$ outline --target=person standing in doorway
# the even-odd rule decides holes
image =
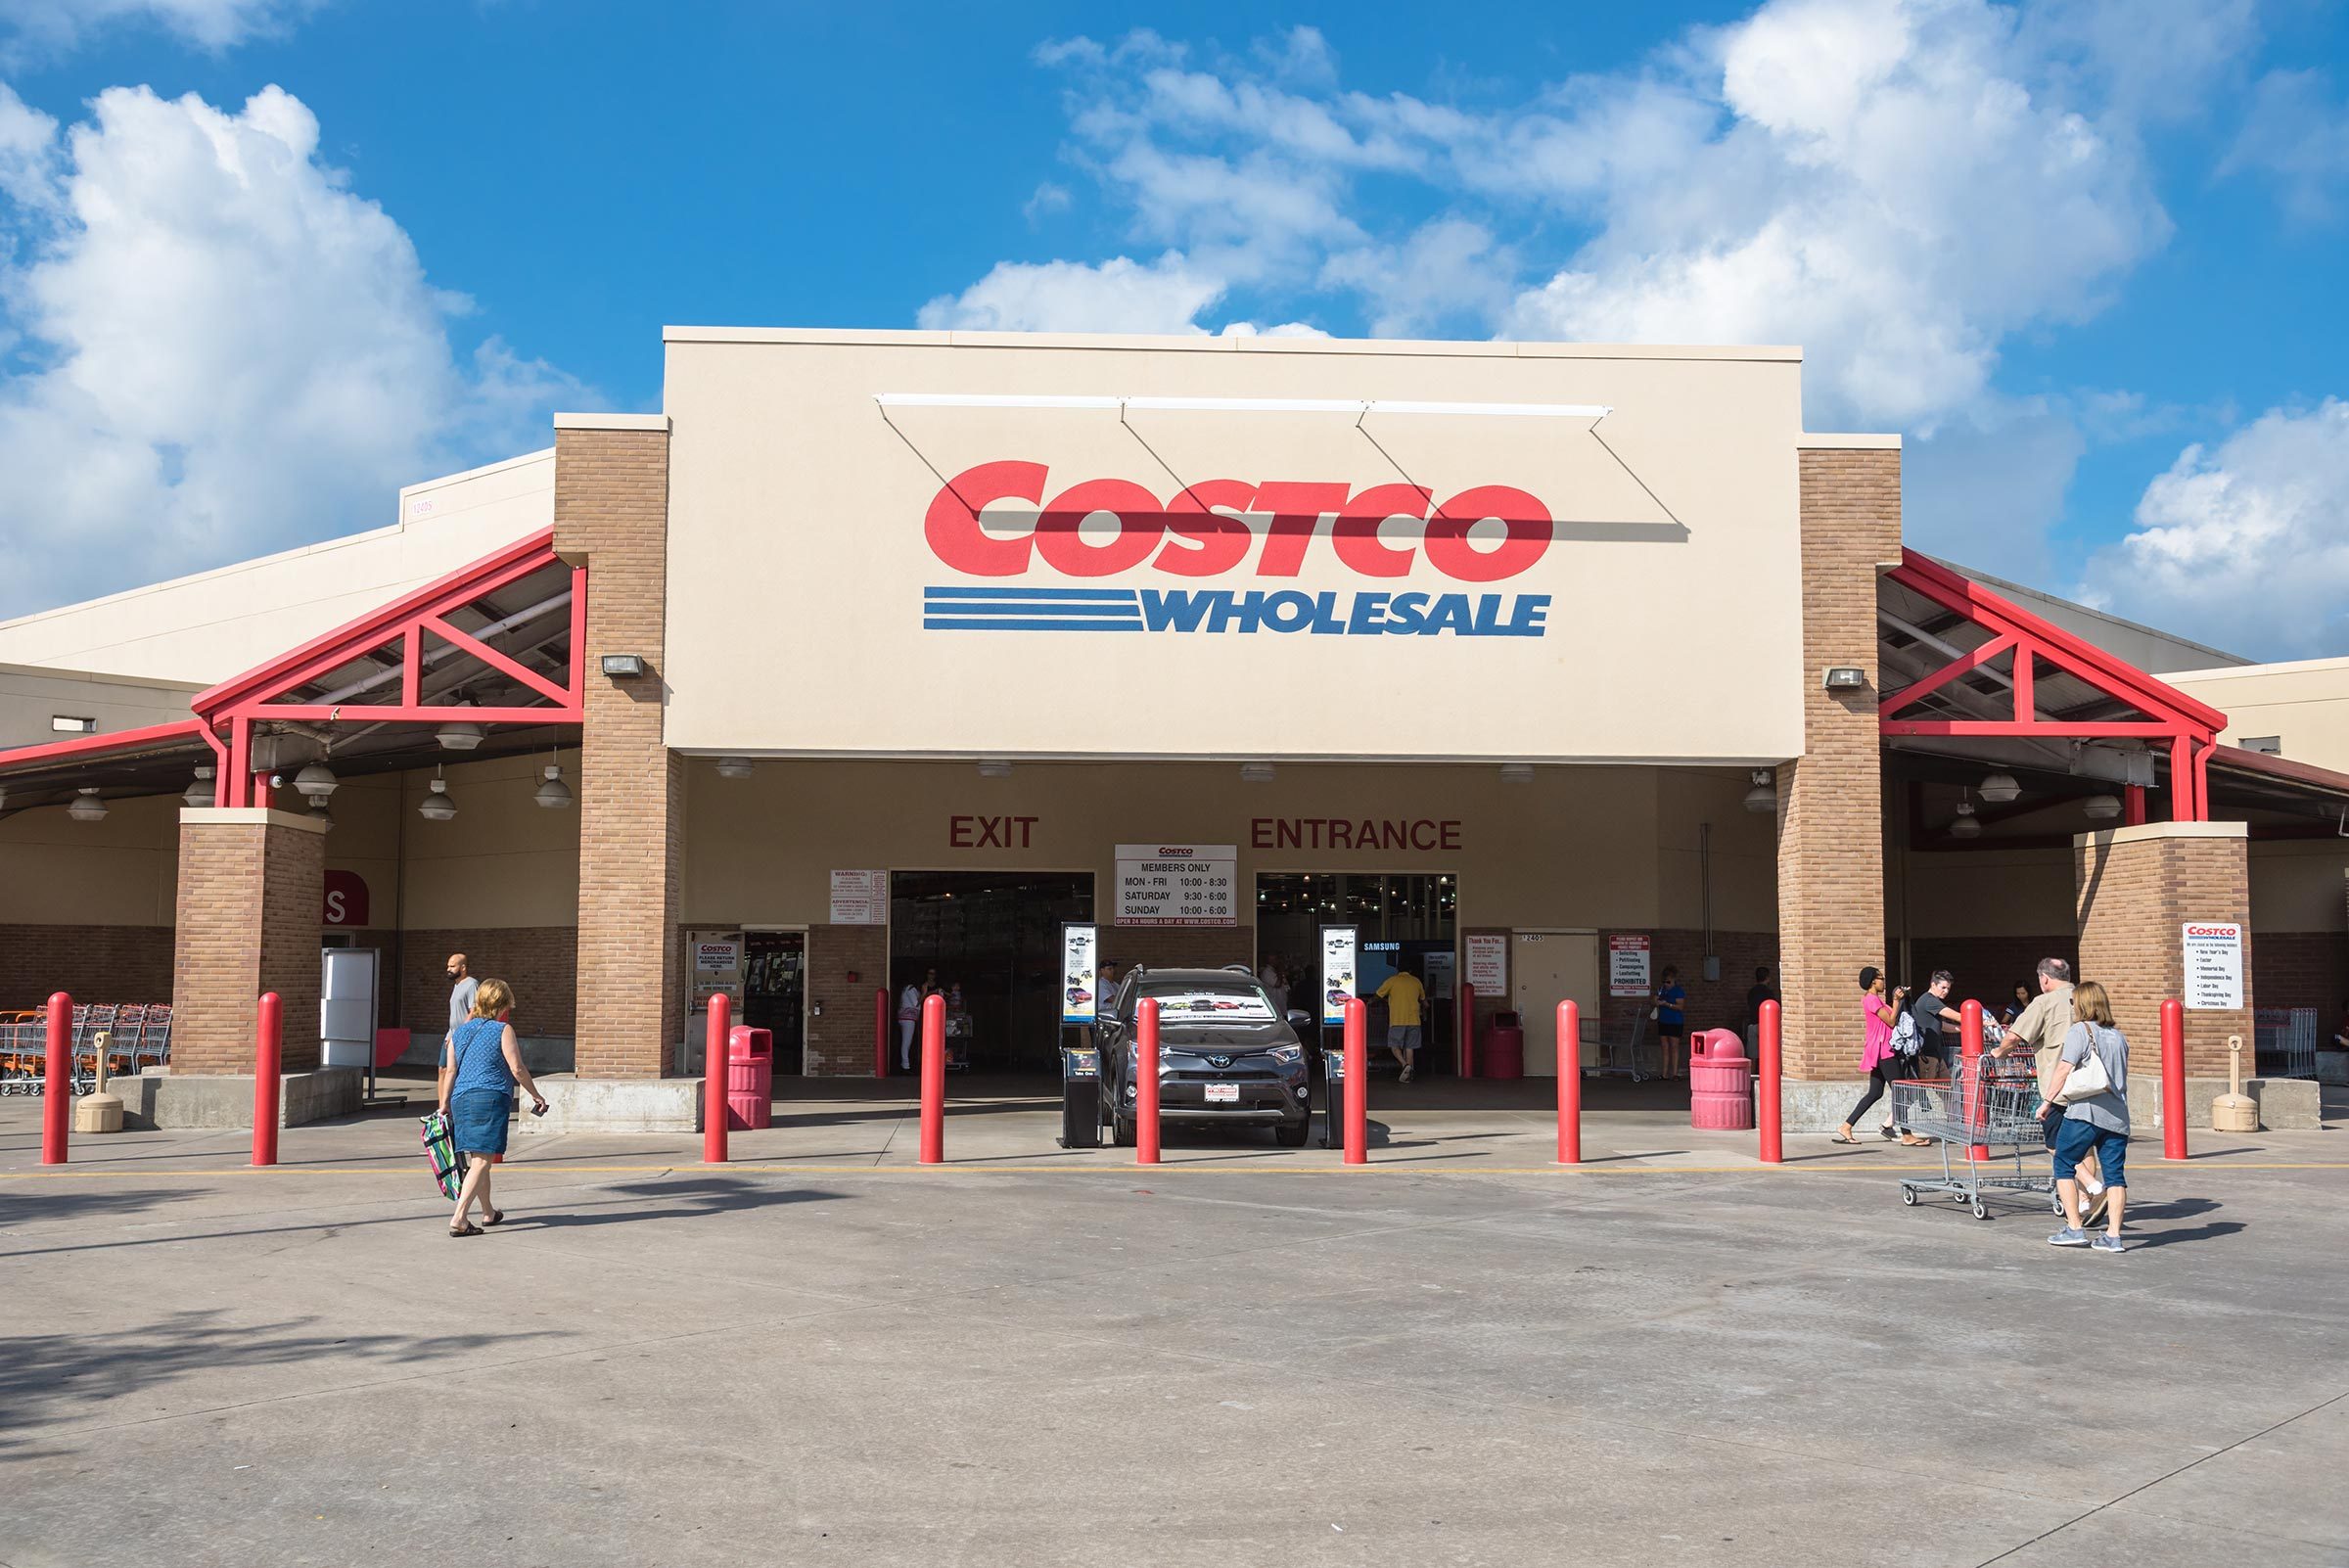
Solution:
[[[506,1019],[515,1002],[506,983],[492,978],[478,984],[467,1019],[452,1031],[439,1075],[438,1112],[450,1121],[452,1146],[468,1163],[450,1227],[452,1237],[476,1236],[506,1219],[491,1201],[492,1160],[507,1149],[509,1118],[517,1085],[530,1095],[534,1113],[543,1115],[548,1108],[521,1055],[515,1033]],[[484,1217],[480,1227],[472,1223],[467,1213],[478,1201]]]
[[[913,1045],[918,1031],[924,992],[921,986],[909,981],[898,992],[897,1015],[900,1038],[899,1067],[901,1073],[911,1074]]]
[[[472,1017],[472,1008],[480,983],[470,975],[467,954],[458,952],[450,954],[445,963],[445,974],[452,984],[448,1012],[448,1033],[444,1038],[444,1046],[448,1044],[455,1032]]]
[[[1677,966],[1667,965],[1662,971],[1660,984],[1654,994],[1654,1013],[1663,1053],[1663,1075],[1666,1079],[1686,1077],[1685,1052],[1685,1015],[1686,991],[1679,982]]]
[[[1401,1083],[1410,1083],[1414,1076],[1415,1053],[1423,1042],[1423,1013],[1426,988],[1407,968],[1399,968],[1380,985],[1374,995],[1388,1003],[1387,1045],[1401,1067]]]

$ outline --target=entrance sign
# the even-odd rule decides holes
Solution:
[[[1062,923],[1062,986],[1063,1007],[1061,1019],[1063,1026],[1088,1026],[1093,1023],[1102,1001],[1097,981],[1098,927],[1088,923]]]
[[[1115,924],[1119,926],[1235,927],[1236,846],[1229,845],[1119,845],[1116,851]]]
[[[2196,1010],[2234,1010],[2243,1007],[2243,926],[2235,922],[2188,922],[2182,928],[2185,1008]]]
[[[1321,993],[1320,1020],[1324,1027],[1343,1026],[1345,1003],[1356,995],[1359,970],[1358,942],[1359,928],[1349,925],[1321,927]]]
[[[1471,934],[1464,939],[1467,958],[1468,983],[1481,997],[1506,996],[1507,992],[1507,938],[1500,934]]]
[[[888,912],[888,873],[884,870],[835,870],[830,872],[830,923],[836,925],[886,925]]]
[[[1652,939],[1644,935],[1615,935],[1608,938],[1608,985],[1610,997],[1646,997],[1653,992],[1650,963]]]
[[[696,944],[694,951],[696,971],[702,973],[731,973],[741,969],[742,944],[737,941],[701,941]]]

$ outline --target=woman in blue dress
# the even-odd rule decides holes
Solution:
[[[469,1161],[450,1227],[451,1236],[476,1236],[506,1218],[491,1202],[491,1156],[506,1152],[509,1119],[517,1084],[531,1097],[535,1113],[543,1114],[547,1107],[521,1056],[514,1031],[506,1020],[514,1004],[512,990],[501,980],[484,979],[473,999],[470,1017],[449,1035],[439,1077],[439,1111],[450,1120],[453,1147]],[[467,1215],[478,1200],[483,1216],[482,1226],[473,1225]]]

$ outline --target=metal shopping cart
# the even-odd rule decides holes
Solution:
[[[2040,1103],[2030,1058],[1985,1058],[1959,1062],[1952,1078],[1897,1081],[1892,1085],[1894,1123],[1939,1142],[1944,1172],[1938,1180],[1925,1176],[1903,1177],[1900,1187],[1903,1204],[1913,1206],[1921,1193],[1947,1193],[1967,1204],[1978,1221],[1991,1217],[1983,1193],[2003,1189],[2054,1196],[2051,1175],[2027,1176],[2024,1158],[2046,1149],[2045,1129],[2036,1112]]]

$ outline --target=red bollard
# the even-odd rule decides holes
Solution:
[[[71,1115],[73,1065],[71,1046],[71,997],[62,991],[52,994],[47,1003],[44,1079],[43,1128],[41,1164],[48,1165],[68,1163]]]
[[[705,1131],[704,1164],[713,1165],[729,1162],[726,1094],[728,1068],[728,1045],[731,1030],[731,996],[721,992],[711,995],[705,1050]]]
[[[1346,1109],[1343,1138],[1343,1163],[1349,1165],[1366,1164],[1367,1134],[1367,1084],[1366,1005],[1360,997],[1351,997],[1345,1002],[1343,1035],[1346,1088]]]
[[[1782,1010],[1777,1000],[1766,1000],[1760,1004],[1757,1020],[1756,1117],[1761,1163],[1782,1164]]]
[[[2161,1086],[2164,1159],[2181,1161],[2188,1159],[2184,1046],[2183,1002],[2174,998],[2162,1001],[2160,1015]]]
[[[1967,1128],[1977,1130],[1985,1128],[1987,1098],[1982,1080],[1981,1065],[1984,1047],[1983,1009],[1978,1001],[1969,999],[1962,1003],[1960,1009],[1961,1061],[1960,1072],[1964,1079],[1963,1107]],[[1981,1161],[1991,1158],[1988,1145],[1977,1141],[1969,1145],[1968,1160]]]
[[[876,988],[876,1021],[874,1042],[875,1055],[874,1059],[876,1080],[890,1077],[891,1014],[887,988]]]
[[[1560,1002],[1557,1009],[1558,1130],[1558,1164],[1575,1165],[1580,1163],[1580,1119],[1581,1111],[1579,1004],[1571,998]]]
[[[1142,1165],[1161,1164],[1160,1004],[1156,998],[1143,998],[1137,1006],[1135,1084],[1136,1096],[1135,1127],[1136,1163]]]
[[[1472,1079],[1476,1077],[1474,1027],[1474,1011],[1475,992],[1473,986],[1462,981],[1458,989],[1458,999],[1456,1033],[1457,1044],[1456,1053],[1461,1079]]]
[[[944,1111],[945,1076],[945,1050],[944,1034],[944,996],[933,993],[924,999],[921,1012],[920,1123],[918,1163],[928,1165],[944,1163]]]
[[[276,1165],[282,1090],[282,1000],[277,992],[267,992],[258,997],[258,1010],[252,1157],[250,1162],[256,1168]]]

